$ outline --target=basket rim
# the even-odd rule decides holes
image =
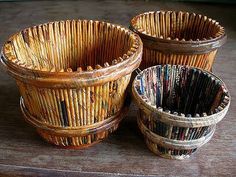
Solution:
[[[223,84],[226,91],[227,95],[229,98],[229,100],[226,106],[220,111],[211,115],[204,116],[198,117],[193,117],[189,118],[185,116],[175,115],[164,111],[151,105],[144,101],[138,93],[135,87],[135,83],[137,79],[138,75],[139,76],[146,70],[153,67],[159,66],[161,65],[156,65],[145,69],[138,74],[134,79],[132,85],[132,93],[134,100],[140,109],[144,111],[146,113],[152,114],[155,118],[160,119],[164,122],[167,122],[173,125],[187,127],[199,127],[212,125],[217,123],[223,119],[227,112],[229,108],[231,100],[231,97],[227,88],[225,84],[219,77],[212,73],[203,69],[189,66],[185,66],[189,68],[201,70],[202,72],[206,72],[212,76],[217,79]],[[174,65],[177,66],[183,66],[185,65]]]
[[[217,21],[212,19],[205,15],[202,15],[197,13],[184,11],[160,10],[156,10],[158,11],[149,11],[141,13],[133,17],[130,21],[130,29],[139,35],[143,41],[143,43],[149,47],[149,48],[153,48],[157,50],[164,50],[164,48],[168,47],[169,51],[170,49],[176,52],[183,52],[187,53],[186,49],[187,50],[189,50],[193,53],[204,53],[204,49],[210,51],[208,50],[213,50],[220,47],[221,46],[226,42],[227,36],[225,32],[225,30],[222,26],[218,24],[223,30],[223,34],[217,37],[211,38],[213,39],[199,40],[184,40],[178,39],[180,40],[162,38],[153,36],[139,31],[136,27],[135,29],[135,24],[137,20],[140,16],[145,15],[151,14],[159,12],[160,13],[165,12],[163,13],[170,12],[171,12],[195,14],[199,15],[204,16],[208,19],[210,19],[218,23]],[[156,46],[156,43],[160,44],[158,45],[160,46]],[[180,50],[183,46],[184,50]],[[193,48],[193,50],[190,49]],[[177,49],[175,48],[178,47]]]
[[[67,20],[53,21],[40,24],[31,26],[18,31],[10,36],[4,43],[2,47],[0,55],[0,59],[2,64],[9,69],[10,73],[17,77],[21,77],[25,79],[29,79],[31,76],[36,77],[43,79],[55,79],[59,77],[61,78],[59,79],[66,79],[69,77],[79,79],[77,78],[86,79],[96,77],[94,80],[98,80],[99,77],[105,74],[106,75],[112,75],[118,70],[124,68],[129,67],[129,73],[130,73],[140,65],[143,45],[140,37],[132,31],[125,27],[121,25],[103,21],[96,20],[78,19],[70,19],[72,20]],[[135,43],[137,46],[131,55],[128,55],[128,53],[125,53],[120,57],[124,60],[113,64],[109,63],[110,65],[109,66],[105,66],[101,68],[92,70],[93,71],[84,70],[80,72],[75,71],[71,72],[65,72],[67,71],[62,72],[56,71],[57,72],[44,71],[40,70],[30,69],[26,67],[23,67],[11,61],[7,56],[5,52],[5,48],[8,42],[11,41],[14,36],[28,29],[45,25],[57,23],[61,22],[65,22],[68,21],[80,21],[84,22],[84,21],[88,22],[90,21],[93,23],[101,23],[109,25],[114,28],[119,28],[124,30],[128,33],[134,37],[134,41],[130,48],[127,50],[129,51]],[[110,61],[112,61],[119,58],[115,58]],[[126,55],[126,57],[125,58],[122,56]],[[127,71],[124,73],[127,74]]]

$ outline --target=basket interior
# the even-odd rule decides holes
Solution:
[[[47,71],[60,71],[67,70],[72,71],[81,70],[90,70],[97,67],[100,68],[104,66],[110,65],[120,61],[126,56],[132,54],[130,51],[135,42],[135,35],[127,29],[118,26],[103,22],[82,20],[68,20],[66,21],[54,22],[41,25],[26,29],[14,35],[5,45],[4,51],[10,61],[11,60],[20,65],[31,69]]]
[[[206,17],[207,16],[200,15],[193,13],[184,12],[164,11],[158,11],[156,12],[149,12],[141,14],[132,19],[131,23],[134,28],[140,32],[153,37],[168,39],[183,40],[206,40],[219,37],[224,33],[224,28],[216,21]]]
[[[203,116],[210,115],[220,111],[228,104],[229,100],[229,95],[227,90],[223,82],[219,79],[215,77],[211,74],[202,70],[186,66],[174,65],[166,65],[162,66],[158,65],[153,67],[148,68],[143,71],[137,76],[135,80],[134,85],[141,99],[144,99],[147,103],[157,108],[161,107],[165,111],[169,111],[176,114],[183,114],[186,116],[194,117],[198,115]]]

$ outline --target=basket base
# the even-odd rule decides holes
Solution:
[[[143,122],[142,118],[141,117],[142,114],[138,114],[137,121],[138,126],[140,130],[144,137],[146,144],[151,151],[157,155],[163,157],[163,158],[172,159],[182,160],[188,158],[202,146],[209,141],[212,137],[215,131],[215,126],[211,127],[207,134],[204,134],[202,137],[194,139],[186,140],[180,140],[167,138],[167,136],[162,136],[148,128]],[[149,124],[149,127],[153,126]]]
[[[89,148],[91,146],[93,146],[101,142],[103,140],[99,140],[90,144],[88,144],[77,146],[68,146],[56,145],[49,142],[49,143],[58,148],[65,149],[72,149],[79,150]]]
[[[158,149],[161,147],[158,148],[157,144],[154,143],[147,139],[145,141],[147,146],[150,151],[159,156],[163,158],[177,160],[182,160],[184,159],[191,158],[189,157],[193,154],[198,150],[196,149],[190,151],[186,154],[176,155],[172,155],[171,152],[172,151],[174,150],[167,150],[165,149],[165,150],[170,152],[166,153],[162,152]],[[164,151],[164,148],[162,148],[163,149]]]
[[[116,130],[117,130],[120,121],[118,122],[114,122],[114,124],[109,128],[93,134],[91,134],[80,136],[81,135],[75,136],[77,135],[69,136],[64,136],[58,135],[54,133],[47,130],[42,129],[38,128],[37,129],[38,134],[46,141],[49,143],[54,145],[60,148],[73,149],[83,149],[91,146],[96,144],[100,142],[109,136],[109,134],[110,134]],[[121,118],[117,117],[117,119],[123,119]],[[122,115],[118,115],[120,116],[124,116],[123,113]]]
[[[79,143],[77,140],[82,137],[59,137],[54,135],[48,134],[50,133],[45,133],[44,130],[37,129],[38,134],[42,137],[42,139],[46,141],[52,145],[53,145],[58,148],[69,149],[84,149],[89,147],[95,145],[105,139],[107,136],[100,139],[94,140],[92,142],[90,141],[87,143],[85,144]],[[68,140],[69,138],[72,139],[72,143],[74,139],[75,144],[71,143],[70,143],[71,145],[68,144]],[[66,144],[66,140],[67,138],[67,142]],[[117,127],[118,129],[118,126]]]
[[[109,122],[105,123],[93,128],[84,128],[81,130],[66,130],[68,133],[65,132],[65,127],[64,130],[59,130],[51,129],[47,127],[37,124],[34,117],[28,112],[24,105],[23,99],[21,97],[21,101],[20,104],[22,112],[26,121],[33,125],[35,127],[36,127],[38,133],[43,139],[51,144],[55,145],[62,148],[77,149],[82,149],[93,145],[98,143],[107,137],[118,128],[120,122],[124,117],[128,110],[129,105],[125,105],[118,113],[112,116],[107,118],[106,120],[110,120]]]

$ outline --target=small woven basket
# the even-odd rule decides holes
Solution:
[[[187,65],[201,68],[210,71],[212,67],[218,48],[226,42],[226,36],[224,28],[217,22],[205,16],[193,13],[169,11],[157,11],[155,12],[147,12],[139,15],[133,18],[130,23],[130,28],[140,36],[144,45],[142,62],[140,67],[144,69],[151,66],[159,64],[166,64]]]
[[[15,78],[22,97],[20,103],[21,109],[26,120],[33,125],[44,139],[53,144],[65,147],[85,147],[93,144],[105,138],[110,133],[117,129],[119,123],[124,116],[126,108],[124,104],[126,88],[129,82],[132,71],[138,67],[141,61],[142,49],[142,43],[140,38],[136,34],[129,30],[118,25],[98,21],[76,20],[68,20],[66,21],[53,22],[32,27],[17,33],[10,37],[3,47],[1,61],[11,75]]]
[[[216,76],[204,70],[199,69],[186,66],[176,65],[157,65],[144,70],[137,75],[133,83],[132,88],[133,97],[139,108],[139,112],[137,121],[140,129],[145,138],[146,144],[151,151],[165,158],[178,159],[183,159],[188,157],[200,147],[211,139],[214,133],[216,124],[223,119],[228,110],[230,103],[230,97],[227,89],[224,83]]]

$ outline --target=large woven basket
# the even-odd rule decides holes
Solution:
[[[206,70],[211,70],[217,50],[226,40],[226,36],[224,28],[216,21],[203,15],[195,14],[195,13],[168,11],[158,11],[154,12],[147,12],[134,17],[131,21],[130,28],[140,36],[143,42],[144,47],[143,54],[143,59],[140,67],[144,69],[150,66],[161,64],[168,64],[187,65],[202,68]]]
[[[228,110],[230,102],[230,96],[224,83],[216,76],[204,70],[194,68],[185,66],[175,65],[157,65],[143,70],[134,80],[132,88],[134,99],[139,108],[139,112],[137,121],[140,129],[145,138],[146,143],[149,149],[162,157],[176,159],[183,159],[188,157],[200,147],[211,139],[214,133],[216,124],[223,119]]]
[[[4,45],[2,51],[2,62],[10,74],[15,78],[21,94],[22,98],[20,103],[22,111],[26,120],[33,125],[44,139],[53,144],[66,147],[82,147],[91,145],[105,138],[110,133],[117,129],[120,120],[124,117],[125,105],[124,106],[126,88],[129,82],[132,71],[138,67],[141,61],[142,49],[142,43],[140,38],[136,34],[129,30],[118,25],[98,21],[76,20],[68,20],[66,21],[53,22],[32,27],[24,30],[13,35]]]

